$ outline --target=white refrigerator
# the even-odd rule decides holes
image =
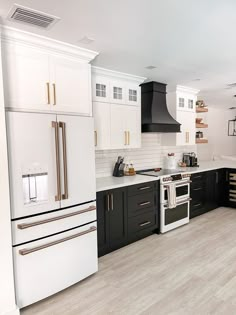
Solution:
[[[41,114],[17,112],[6,112],[9,158],[12,226],[16,292],[17,303],[20,308],[26,306],[49,296],[81,280],[97,271],[97,250],[95,168],[93,118],[52,114]]]

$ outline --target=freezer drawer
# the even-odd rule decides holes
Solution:
[[[15,280],[17,305],[21,308],[43,299],[76,283],[94,273],[98,270],[97,253],[97,238],[96,223],[93,223],[38,241],[32,242],[28,244],[15,247],[13,249],[15,268]]]
[[[12,221],[13,245],[21,244],[32,240],[36,240],[40,238],[70,229],[79,226],[89,223],[96,220],[96,202],[92,202],[86,204],[52,212],[52,213],[45,214],[23,219]]]

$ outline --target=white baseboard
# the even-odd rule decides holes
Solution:
[[[20,315],[20,313],[19,308],[16,308],[12,310],[2,314],[3,315]]]

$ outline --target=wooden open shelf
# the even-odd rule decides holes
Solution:
[[[208,128],[208,124],[200,123],[196,123],[196,128]]]
[[[201,139],[196,139],[196,144],[204,144],[208,143],[208,140],[207,139],[199,138]]]
[[[208,112],[208,108],[206,107],[196,107],[196,112],[199,113]]]

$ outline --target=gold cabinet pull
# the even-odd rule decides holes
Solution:
[[[66,123],[64,122],[59,122],[59,128],[62,128],[62,135],[63,153],[63,162],[64,180],[64,194],[62,194],[62,198],[63,200],[68,199],[68,181],[67,164],[67,158],[66,141]]]
[[[50,105],[50,87],[49,82],[46,82],[47,92],[47,104]]]
[[[98,142],[97,133],[96,129],[94,132],[95,140],[95,146],[97,146]]]
[[[61,184],[60,180],[61,176],[60,172],[60,156],[59,139],[59,126],[58,122],[54,121],[52,121],[52,127],[55,128],[55,142],[56,160],[56,165],[57,183],[57,194],[55,197],[55,201],[60,201],[61,199]]]
[[[56,85],[57,84],[53,83],[53,94],[54,100],[53,105],[56,105]]]
[[[189,143],[189,132],[186,132],[186,143]]]
[[[128,145],[130,145],[130,132],[129,131],[127,132],[128,136]]]
[[[125,137],[125,143],[123,144],[127,145],[127,131],[124,131]]]

